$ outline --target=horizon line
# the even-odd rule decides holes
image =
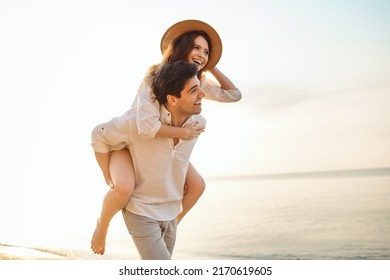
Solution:
[[[283,179],[306,178],[329,177],[361,177],[384,176],[390,176],[390,167],[381,167],[377,168],[370,168],[348,169],[329,170],[307,171],[275,173],[256,174],[240,175],[216,176],[205,177],[205,179],[210,180],[221,180],[238,179],[242,180],[263,179]]]

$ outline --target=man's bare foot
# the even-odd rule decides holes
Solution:
[[[107,230],[102,229],[100,225],[100,220],[98,220],[96,226],[91,242],[91,248],[94,253],[97,254],[103,255],[105,251],[105,244],[107,232]]]

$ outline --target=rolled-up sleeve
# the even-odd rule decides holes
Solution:
[[[240,100],[242,96],[241,91],[237,89],[226,90],[220,87],[215,81],[203,78],[201,82],[201,87],[202,89],[205,93],[205,99],[214,100],[220,102],[236,102]]]
[[[160,105],[158,101],[153,99],[151,93],[151,89],[146,83],[144,80],[138,90],[137,99],[137,115],[136,120],[138,132],[142,137],[149,138],[154,138],[156,134],[159,130],[161,126],[159,106]]]
[[[129,142],[130,136],[130,125],[128,120],[126,116],[124,116],[113,118],[110,122],[103,123],[97,126],[92,130],[91,137],[91,146],[95,152],[103,153],[107,153],[114,150],[120,150],[127,147]]]

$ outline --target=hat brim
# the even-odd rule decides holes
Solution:
[[[167,30],[162,37],[160,45],[161,50],[162,54],[169,46],[176,37],[184,33],[191,31],[199,30],[207,33],[210,39],[212,46],[212,51],[209,56],[208,64],[206,66],[206,70],[210,70],[216,66],[220,59],[222,54],[222,42],[218,34],[215,29],[208,24],[204,22],[197,20],[185,20],[176,23],[169,28]]]

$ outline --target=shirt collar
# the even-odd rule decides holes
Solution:
[[[172,124],[172,114],[168,111],[164,105],[160,105],[160,121],[163,123],[171,126]],[[187,121],[183,124],[183,126],[189,122],[192,118],[192,117],[193,116],[189,117]]]
[[[165,124],[171,125],[172,120],[171,113],[166,109],[164,105],[160,105],[160,121]]]

